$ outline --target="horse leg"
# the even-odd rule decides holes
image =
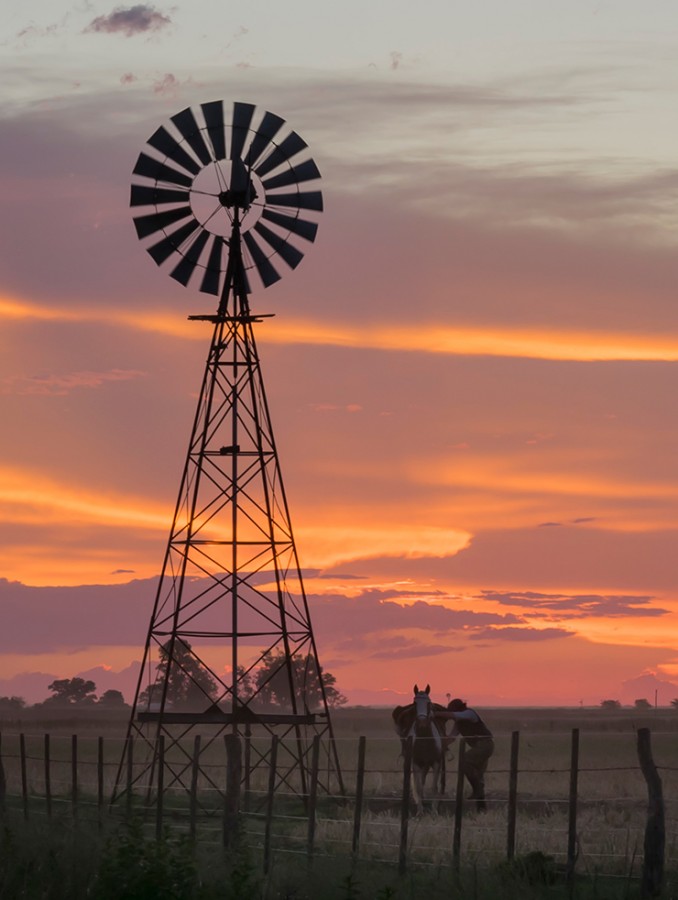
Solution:
[[[442,775],[440,761],[433,763],[432,771],[434,800],[432,802],[432,810],[436,815],[439,811],[439,802],[442,796],[443,790],[441,780],[441,775]]]
[[[416,815],[420,817],[423,813],[424,783],[424,775],[421,768],[417,765],[414,764],[412,774],[412,791],[415,804]]]

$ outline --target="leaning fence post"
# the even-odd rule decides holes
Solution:
[[[361,825],[364,783],[366,748],[366,736],[359,737],[355,798],[354,823],[353,828],[352,851],[353,856],[358,856]]]
[[[405,874],[407,866],[407,846],[409,815],[410,797],[410,785],[412,761],[413,739],[411,736],[406,739],[405,745],[402,794],[401,803],[401,820],[399,854],[399,874]]]
[[[519,731],[513,731],[511,737],[508,807],[507,842],[507,860],[513,860],[515,852],[516,819],[517,811],[517,794],[518,772],[519,740]]]
[[[578,786],[579,750],[579,728],[573,728],[571,735],[571,754],[568,821],[568,840],[566,870],[567,881],[571,888],[574,883],[575,868],[577,855],[577,820]]]
[[[453,859],[453,869],[457,875],[459,872],[460,866],[461,834],[463,811],[464,764],[464,759],[466,746],[464,738],[459,737],[459,750],[456,789],[454,823],[452,855]]]
[[[22,732],[19,737],[20,743],[20,759],[21,773],[22,799],[24,817],[27,821],[29,817],[28,796],[27,769],[26,747],[25,736]]]
[[[223,736],[226,750],[226,786],[224,802],[223,841],[224,848],[231,843],[237,829],[240,809],[240,794],[242,774],[242,751],[240,739],[236,733]]]
[[[644,840],[644,854],[641,881],[641,898],[657,897],[661,892],[663,883],[665,842],[665,812],[663,796],[662,782],[652,757],[650,728],[639,728],[637,735],[637,749],[641,770],[646,782],[648,791],[648,812]]]
[[[276,775],[278,743],[279,739],[277,735],[273,735],[270,749],[269,772],[266,812],[265,819],[263,871],[267,875],[270,867],[272,823]]]

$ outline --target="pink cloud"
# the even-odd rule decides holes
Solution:
[[[0,384],[0,394],[57,396],[66,396],[74,390],[81,388],[98,388],[108,382],[115,382],[132,380],[144,376],[143,372],[135,370],[111,370],[107,372],[75,372],[65,375],[26,376],[16,375],[5,378]]]

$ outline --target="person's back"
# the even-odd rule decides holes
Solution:
[[[448,716],[454,720],[454,727],[451,737],[459,735],[464,738],[466,744],[463,767],[464,773],[472,788],[471,797],[477,801],[477,807],[480,811],[485,809],[485,789],[484,778],[490,758],[494,751],[494,744],[490,730],[476,711],[467,707],[466,702],[456,697],[447,705]]]

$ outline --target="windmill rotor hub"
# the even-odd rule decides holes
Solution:
[[[229,209],[237,208],[247,212],[258,197],[258,193],[250,182],[245,189],[227,189],[218,193],[218,201],[224,208]]]

